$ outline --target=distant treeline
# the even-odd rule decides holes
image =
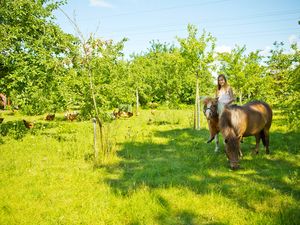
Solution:
[[[12,104],[18,106],[25,114],[38,114],[65,110],[72,107],[80,108],[82,114],[89,115],[93,109],[92,105],[91,90],[95,92],[95,99],[100,110],[105,110],[117,107],[121,104],[136,104],[136,94],[141,105],[145,106],[149,103],[158,103],[177,108],[184,104],[193,104],[195,100],[195,83],[197,75],[200,82],[199,90],[201,96],[213,96],[215,92],[215,75],[221,73],[226,75],[230,84],[233,88],[236,96],[241,103],[256,99],[264,100],[288,116],[290,124],[295,128],[299,127],[300,120],[299,103],[300,52],[299,47],[295,44],[288,46],[281,42],[275,42],[268,55],[262,55],[260,50],[248,53],[245,46],[236,46],[231,52],[219,53],[215,51],[216,39],[210,34],[203,30],[200,34],[194,25],[187,25],[188,36],[183,38],[176,38],[178,44],[174,45],[152,40],[147,51],[140,53],[134,53],[128,60],[123,57],[123,49],[126,44],[126,39],[116,43],[111,40],[104,40],[91,36],[83,43],[76,37],[66,33],[54,22],[53,11],[63,4],[63,1],[52,2],[48,0],[42,1],[20,0],[18,1],[0,1],[0,93],[4,93],[10,97]]]

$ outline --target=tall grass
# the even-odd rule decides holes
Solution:
[[[44,121],[42,117],[27,117],[26,119],[35,120],[35,128],[28,130],[22,124],[23,115],[4,115],[5,121],[0,126],[1,135],[0,142],[0,224],[152,224],[300,224],[299,141],[299,133],[289,132],[284,124],[284,118],[276,117],[271,129],[271,155],[266,155],[262,147],[259,155],[252,155],[251,150],[254,146],[255,138],[246,138],[242,148],[244,157],[241,163],[242,168],[237,171],[230,171],[223,149],[219,153],[214,153],[214,144],[206,144],[208,133],[206,122],[202,118],[201,123],[202,128],[199,132],[192,129],[193,115],[192,110],[157,110],[153,113],[149,110],[141,111],[140,116],[118,120],[105,125],[107,143],[110,147],[110,155],[105,161],[101,161],[95,166],[93,159],[93,132],[92,121],[70,122],[64,121],[62,115],[51,122]]]

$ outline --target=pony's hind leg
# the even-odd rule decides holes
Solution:
[[[269,151],[269,130],[265,128],[261,133],[261,136],[264,147],[265,145],[266,154],[267,154],[271,153]]]
[[[216,134],[214,138],[215,140],[215,152],[218,152],[219,150],[219,141],[218,134]]]

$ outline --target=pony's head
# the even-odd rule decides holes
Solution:
[[[239,160],[241,156],[240,144],[241,138],[241,137],[236,134],[236,128],[232,120],[233,120],[231,113],[231,112],[226,106],[220,118],[220,125],[222,134],[225,144],[225,152],[228,159],[229,160],[231,169],[238,169],[239,167]]]
[[[241,154],[240,147],[240,137],[234,136],[226,136],[228,137],[224,137],[225,147],[225,152],[230,164],[230,168],[234,170],[239,168],[239,162]]]
[[[210,119],[214,118],[218,117],[217,110],[217,99],[215,98],[208,97],[203,100],[203,112],[205,116],[208,120],[212,120]]]

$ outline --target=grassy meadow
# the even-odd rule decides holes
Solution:
[[[234,224],[300,224],[300,156],[299,133],[289,132],[280,113],[276,113],[271,129],[270,146],[271,155],[265,154],[262,144],[259,155],[252,155],[251,151],[256,143],[254,137],[245,138],[242,148],[244,156],[241,162],[241,170],[231,171],[224,152],[224,147],[220,137],[221,151],[214,153],[214,143],[206,144],[209,134],[206,121],[202,118],[200,131],[193,130],[193,109],[175,110],[160,109],[153,113],[149,110],[141,110],[140,115],[127,119],[119,119],[105,125],[106,145],[110,149],[107,158],[101,158],[96,165],[93,158],[93,126],[91,121],[64,121],[63,114],[57,115],[54,121],[45,121],[43,116],[32,117],[2,112],[5,119],[0,126],[0,225],[27,224],[73,224],[134,225],[143,224],[147,225],[208,224],[213,225]],[[26,129],[21,119],[35,121],[34,129]]]

